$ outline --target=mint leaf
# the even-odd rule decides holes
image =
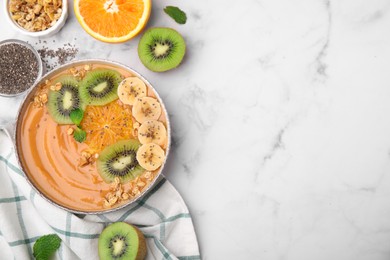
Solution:
[[[80,124],[82,120],[84,115],[84,111],[82,109],[78,108],[77,108],[73,110],[72,110],[70,114],[70,118],[73,123],[77,126],[80,125]]]
[[[86,138],[86,132],[80,128],[78,126],[74,132],[73,136],[76,141],[80,143],[84,142]]]
[[[164,12],[170,16],[172,18],[178,23],[180,24],[184,24],[186,23],[187,17],[185,13],[180,9],[177,7],[172,6],[168,6],[164,8]]]
[[[50,234],[41,237],[36,241],[33,247],[33,256],[34,256],[36,260],[48,260],[55,252],[60,246],[61,242],[61,240],[58,235],[54,234]]]

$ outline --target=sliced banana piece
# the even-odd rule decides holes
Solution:
[[[132,109],[132,113],[135,119],[142,124],[143,123],[148,120],[157,120],[160,116],[162,111],[161,106],[157,99],[150,97],[140,97],[142,98],[137,98],[134,104]]]
[[[150,143],[155,143],[161,146],[164,144],[167,138],[167,132],[165,127],[163,123],[159,121],[155,120],[148,120],[143,123],[138,129],[138,137],[139,141],[143,144]]]
[[[119,98],[122,103],[130,105],[133,105],[137,98],[145,97],[147,94],[147,88],[145,84],[142,80],[137,77],[128,77],[121,82],[118,87],[117,93]]]
[[[139,148],[137,152],[136,158],[141,167],[148,171],[153,171],[157,169],[161,166],[165,159],[165,153],[163,149],[158,145],[154,143],[147,143],[149,144],[144,144],[140,147]]]

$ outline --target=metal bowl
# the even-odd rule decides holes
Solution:
[[[18,112],[16,121],[15,128],[10,135],[14,141],[17,158],[20,167],[25,174],[26,179],[36,192],[52,204],[67,211],[79,214],[98,214],[112,212],[125,207],[135,202],[147,193],[156,183],[158,179],[162,177],[162,171],[165,165],[170,150],[171,136],[170,124],[167,112],[163,102],[157,92],[149,82],[137,72],[130,68],[122,64],[112,61],[97,59],[89,59],[87,60],[83,60],[71,62],[55,69],[47,74],[34,84],[30,91],[22,102]],[[30,178],[21,158],[22,155],[20,142],[21,127],[23,116],[26,111],[28,105],[31,101],[39,85],[54,76],[75,66],[86,65],[88,64],[99,65],[106,65],[122,69],[128,71],[143,80],[154,92],[161,105],[163,113],[165,113],[168,137],[165,162],[163,164],[160,168],[155,178],[148,187],[137,196],[131,199],[126,203],[117,207],[96,211],[83,211],[61,205],[48,197],[44,192],[39,189]]]
[[[44,72],[44,70],[41,58],[39,54],[31,45],[26,42],[20,40],[14,39],[9,39],[0,42],[0,46],[3,45],[10,44],[14,43],[19,44],[31,50],[36,58],[38,65],[38,74],[36,79],[32,86],[31,86],[24,91],[14,94],[8,94],[0,93],[0,96],[8,97],[12,97],[21,95],[29,91],[30,88],[37,84],[37,83],[40,79],[42,76]]]

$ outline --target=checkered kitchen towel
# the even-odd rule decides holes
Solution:
[[[53,233],[58,234],[62,240],[61,247],[56,253],[55,259],[98,259],[98,252],[97,247],[99,235],[104,227],[113,222],[124,221],[138,226],[147,239],[148,252],[147,259],[189,259],[193,260],[200,259],[197,241],[191,217],[185,204],[179,194],[171,184],[163,177],[157,185],[140,200],[133,205],[112,213],[97,215],[78,216],[65,211],[54,206],[35,193],[23,177],[23,172],[18,168],[11,141],[4,132],[0,131],[0,259],[14,259],[19,260],[32,259],[32,248],[35,241],[42,235]]]

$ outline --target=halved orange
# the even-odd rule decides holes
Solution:
[[[83,130],[87,132],[85,143],[95,152],[101,152],[105,147],[115,143],[121,140],[130,139],[133,137],[132,132],[132,115],[130,109],[126,109],[120,105],[116,100],[104,106],[87,106],[81,126]]]
[[[126,41],[136,36],[145,26],[149,18],[151,10],[151,0],[74,0],[74,12],[79,22],[86,32],[95,38],[104,42],[117,43]]]

